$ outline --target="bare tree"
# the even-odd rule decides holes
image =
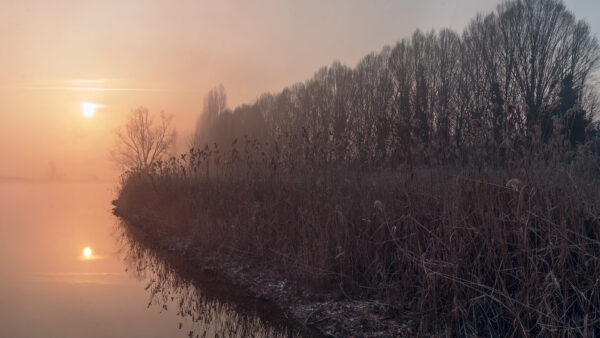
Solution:
[[[551,93],[554,87],[552,84],[572,75],[577,89],[583,88],[590,73],[598,66],[599,56],[598,42],[591,32],[587,23],[576,20],[574,16],[560,0],[515,0],[502,3],[498,8],[498,31],[503,40],[498,50],[500,54],[511,60],[511,65],[506,74],[499,74],[499,77],[510,78],[518,98],[527,105],[526,121],[528,130],[539,120],[544,99]]]
[[[212,135],[209,135],[213,124],[219,116],[227,110],[227,95],[224,87],[222,84],[212,89],[204,96],[203,107],[203,111],[196,124],[196,128],[192,137],[191,145],[195,147],[199,147],[206,143],[211,141]]]
[[[175,129],[171,126],[172,119],[172,115],[167,115],[162,112],[157,116],[150,114],[147,108],[143,107],[139,107],[131,112],[126,124],[124,130],[120,128],[115,131],[116,137],[116,141],[112,151],[112,157],[118,164],[125,168],[132,168],[140,170],[146,169],[166,155],[175,138]]]
[[[448,163],[452,161],[467,161],[475,146],[503,164],[503,154],[517,145],[527,148],[536,136],[541,125],[551,123],[552,114],[561,114],[573,107],[581,107],[590,114],[600,111],[600,99],[595,95],[598,85],[592,81],[600,64],[600,46],[587,23],[577,20],[561,0],[503,0],[495,12],[475,17],[461,35],[445,28],[438,33],[418,31],[392,48],[387,47],[367,55],[353,68],[336,63],[318,70],[312,78],[290,86],[275,94],[265,94],[253,103],[230,110],[226,108],[226,93],[222,86],[213,88],[205,97],[202,115],[198,118],[193,147],[203,147],[207,143],[229,144],[239,136],[267,135],[274,140],[301,136],[302,142],[278,143],[278,151],[299,154],[318,151],[319,162],[328,163],[342,159],[350,164],[384,164],[393,166],[397,163]],[[569,79],[576,102],[558,112],[552,106],[561,99],[558,85]]]
[[[204,99],[204,106],[203,113],[209,121],[213,120],[221,113],[225,111],[227,104],[227,95],[224,87],[221,83],[219,86],[214,88],[208,92]]]

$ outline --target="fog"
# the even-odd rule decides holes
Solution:
[[[178,132],[177,146],[182,149],[202,108],[203,95],[219,82],[227,89],[229,106],[250,102],[264,92],[277,91],[288,85],[308,78],[320,67],[337,60],[352,66],[363,56],[411,35],[416,29],[427,30],[448,27],[460,32],[478,12],[487,12],[495,8],[497,0],[412,1],[301,1],[262,1],[258,2],[222,1],[181,1],[176,4],[166,1],[27,1],[3,1],[0,7],[0,53],[2,60],[0,83],[0,156],[0,177],[6,178],[86,180],[113,180],[120,172],[108,158],[114,129],[123,124],[126,114],[141,104],[152,110],[172,113]],[[586,19],[596,34],[600,30],[600,4],[596,1],[574,0],[565,2],[577,17]],[[81,113],[81,102],[92,102],[101,105],[92,118],[85,118]]]

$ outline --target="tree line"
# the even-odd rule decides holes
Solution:
[[[319,164],[338,163],[379,166],[383,165],[452,163],[479,160],[503,162],[512,154],[522,156],[540,145],[553,144],[549,151],[555,151],[557,146],[575,149],[596,138],[598,128],[592,117],[598,111],[600,102],[592,80],[600,58],[600,47],[588,24],[576,18],[560,0],[509,0],[500,4],[494,12],[476,16],[461,35],[449,29],[425,33],[418,30],[409,38],[367,55],[353,68],[335,62],[330,66],[319,69],[311,79],[291,86],[278,93],[261,95],[254,103],[227,109],[225,89],[221,86],[212,90],[205,96],[204,107],[191,143],[198,150],[211,143],[227,145],[239,137],[256,139],[265,144],[277,144],[278,150],[301,154],[308,147],[319,155]],[[293,137],[304,142],[280,142]]]

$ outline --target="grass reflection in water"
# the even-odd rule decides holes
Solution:
[[[129,225],[126,221],[120,220],[117,226],[117,231],[121,256],[126,265],[126,270],[145,284],[145,288],[149,293],[148,308],[157,308],[161,311],[176,311],[181,320],[179,324],[182,334],[192,337],[243,337],[247,336],[270,337],[297,337],[305,335],[299,328],[272,305],[256,299],[220,277],[202,270],[191,263],[160,248],[141,231]]]

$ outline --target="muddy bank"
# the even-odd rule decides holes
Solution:
[[[237,313],[257,313],[263,321],[290,336],[316,337],[321,336],[344,337],[351,336],[372,337],[411,336],[416,334],[412,320],[399,318],[389,312],[395,306],[374,301],[354,300],[339,292],[323,292],[308,288],[297,280],[287,277],[284,267],[276,267],[265,264],[244,253],[229,249],[209,253],[194,245],[188,237],[165,234],[159,227],[148,226],[153,221],[134,215],[129,215],[116,206],[113,213],[121,219],[121,226],[131,238],[153,252],[179,275],[184,279],[190,281],[205,294],[233,304]]]

